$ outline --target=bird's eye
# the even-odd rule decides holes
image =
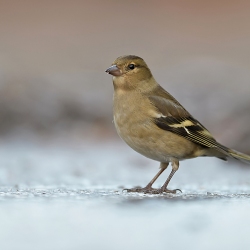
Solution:
[[[135,67],[135,65],[134,64],[130,64],[128,65],[129,69],[133,70]]]

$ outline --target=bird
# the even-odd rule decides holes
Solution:
[[[144,188],[138,187],[128,189],[124,189],[128,192],[134,192],[154,194],[170,193],[175,194],[182,191],[179,189],[172,190],[168,189],[168,184],[176,172],[179,168],[179,162],[183,160],[204,156],[216,157],[223,160],[227,160],[227,158],[233,158],[244,162],[250,165],[250,156],[229,148],[217,142],[208,130],[197,120],[169,93],[155,80],[149,68],[145,62],[141,57],[133,55],[125,55],[117,58],[105,72],[113,76],[113,85],[114,89],[113,100],[113,121],[118,134],[132,149],[150,159],[160,162],[160,168],[158,172],[148,184]],[[158,189],[152,187],[157,179],[167,168],[171,163],[172,169],[165,183]]]

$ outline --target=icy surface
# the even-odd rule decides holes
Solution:
[[[170,188],[180,188],[183,192],[176,195],[165,194],[161,195],[151,195],[127,193],[123,188],[129,188],[137,185],[144,186],[158,170],[158,163],[142,157],[134,152],[121,142],[113,142],[103,143],[90,141],[79,145],[68,143],[54,143],[48,144],[29,142],[2,142],[0,149],[0,249],[6,250],[19,249],[31,250],[92,249],[116,250],[121,249],[229,249],[248,249],[250,242],[250,169],[236,163],[225,163],[219,160],[210,158],[201,158],[182,162],[180,169],[174,177],[170,184]],[[167,177],[169,170],[160,179],[155,186],[159,187]]]

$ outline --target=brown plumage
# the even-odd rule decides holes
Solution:
[[[194,118],[191,115],[178,101],[166,91],[156,82],[144,60],[137,56],[129,55],[117,58],[113,63],[114,64],[105,71],[113,76],[114,94],[113,104],[114,122],[116,128],[119,135],[131,148],[145,156],[154,160],[161,162],[160,170],[157,174],[145,188],[141,188],[127,189],[127,191],[134,192],[157,193],[167,192],[174,193],[178,190],[168,190],[167,187],[169,182],[174,174],[178,169],[180,160],[188,159],[203,156],[214,156],[224,160],[230,157],[240,160],[246,163],[250,164],[250,156],[238,152],[222,145],[216,141],[207,129]],[[152,185],[159,176],[167,167],[171,161],[172,166],[172,170],[168,178],[164,184],[160,189],[153,189]]]

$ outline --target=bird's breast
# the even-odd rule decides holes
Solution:
[[[146,98],[142,98],[139,96],[133,96],[132,101],[130,96],[118,96],[114,95],[114,123],[118,134],[131,148],[147,157],[158,161],[165,162],[170,161],[171,158],[176,158],[180,160],[190,158],[192,157],[195,147],[194,143],[185,139],[182,139],[177,135],[171,132],[158,128],[153,121],[159,114],[152,106],[150,102]],[[180,141],[180,143],[176,143],[176,141]]]
[[[164,158],[165,160],[165,156],[159,157],[157,152],[155,150],[155,145],[158,143],[159,146],[158,136],[153,129],[156,127],[152,121],[152,117],[149,115],[152,109],[149,105],[150,103],[146,101],[141,99],[140,96],[134,96],[132,101],[125,98],[121,97],[117,100],[117,96],[114,96],[114,122],[118,135],[132,148],[136,151],[152,159],[158,160]]]

